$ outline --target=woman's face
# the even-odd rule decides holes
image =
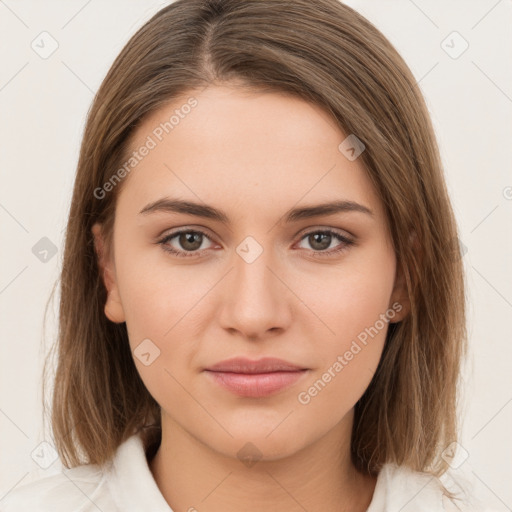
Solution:
[[[103,260],[105,281],[109,294],[104,311],[113,322],[126,322],[135,364],[149,392],[162,407],[162,418],[216,451],[234,457],[247,442],[263,457],[270,459],[289,455],[315,442],[337,428],[349,433],[354,406],[369,384],[380,360],[389,323],[401,320],[408,309],[381,202],[372,187],[352,139],[343,134],[321,108],[280,93],[256,93],[240,88],[224,86],[195,91],[153,113],[138,129],[132,142],[134,158],[125,168],[126,176],[117,202],[111,258]],[[255,361],[265,358],[279,358],[301,369],[295,372],[267,372],[273,368],[256,369],[256,375],[239,375],[248,369],[234,366],[230,372],[212,372],[212,365],[237,357]],[[313,209],[328,203],[340,203],[341,208],[317,212]],[[113,181],[96,194],[112,193]],[[101,252],[99,225],[93,229]]]

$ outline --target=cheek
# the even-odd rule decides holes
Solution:
[[[198,279],[193,266],[173,264],[161,248],[151,245],[147,242],[129,243],[120,239],[119,246],[123,247],[116,259],[117,280],[128,329],[133,338],[134,343],[141,337],[153,337],[161,340],[169,330],[197,303],[208,287],[209,280]],[[135,233],[132,238],[141,237]]]
[[[190,398],[179,383],[187,380],[199,338],[195,329],[198,324],[194,320],[201,310],[200,299],[207,291],[206,286],[190,286],[191,279],[185,277],[178,267],[172,269],[159,266],[144,265],[142,271],[130,272],[127,267],[120,282],[120,291],[125,315],[130,347],[137,370],[145,386],[158,403],[163,404],[172,397],[172,409],[183,410],[189,406]],[[133,261],[128,265],[133,266]]]
[[[347,259],[341,266],[329,268],[322,276],[322,280],[318,280],[318,275],[302,281],[300,293],[305,297],[304,302],[311,304],[311,309],[317,313],[329,329],[325,329],[326,337],[344,344],[375,324],[390,307],[390,301],[394,283],[395,263],[394,255],[381,250],[376,250],[371,254]]]
[[[328,309],[333,328],[339,337],[345,341],[349,338],[354,339],[378,322],[381,317],[388,310],[392,287],[390,282],[383,276],[374,276],[367,274],[355,280],[351,279],[346,281],[343,288],[337,292],[331,290],[331,300],[334,296],[337,300],[325,305]]]
[[[376,249],[369,257],[347,260],[345,265],[331,271],[323,277],[321,287],[317,281],[316,288],[312,282],[302,282],[302,292],[306,303],[310,303],[313,311],[317,312],[322,322],[315,322],[315,333],[311,333],[313,339],[318,340],[319,353],[321,362],[318,373],[331,372],[324,377],[329,383],[330,392],[325,393],[325,398],[343,388],[357,400],[369,383],[376,369],[382,353],[390,320],[395,313],[390,304],[394,281],[395,263],[394,253]]]
[[[331,299],[318,305],[322,320],[330,327],[334,334],[319,325],[317,332],[322,331],[322,335],[317,335],[319,364],[311,378],[301,389],[297,397],[298,402],[311,417],[330,417],[333,424],[351,410],[368,387],[378,366],[384,346],[389,325],[389,320],[384,320],[388,308],[391,286],[385,279],[377,283],[368,275],[368,279],[346,280],[344,287],[329,289],[326,294]]]
[[[212,321],[215,310],[209,303],[213,294],[209,293],[216,283],[211,270],[200,272],[192,266],[169,264],[164,255],[149,261],[147,251],[141,251],[138,258],[135,251],[131,251],[132,258],[120,258],[118,266],[118,279],[121,298],[125,315],[130,346],[137,369],[147,389],[159,403],[172,395],[184,407],[188,397],[177,382],[184,382],[190,377],[187,372],[198,365],[195,359],[201,339],[201,331],[206,321]]]

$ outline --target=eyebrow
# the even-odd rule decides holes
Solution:
[[[229,224],[229,217],[223,211],[208,205],[178,199],[162,198],[145,206],[139,213],[145,215],[156,212],[182,213],[204,218],[215,220],[225,224]],[[320,216],[331,215],[338,213],[351,212],[358,212],[373,216],[374,214],[369,208],[354,201],[341,200],[320,204],[291,209],[283,215],[285,223],[289,223]]]

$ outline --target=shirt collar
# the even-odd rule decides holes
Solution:
[[[110,479],[108,477],[108,484],[113,497],[120,510],[124,512],[139,512],[143,510],[150,510],[154,512],[173,512],[161,493],[156,483],[149,467],[142,439],[139,434],[134,434],[120,445],[117,450],[112,462]]]
[[[399,510],[403,512],[440,512],[445,510],[442,501],[442,489],[439,481],[435,476],[425,473],[410,470],[409,468],[391,463],[386,463],[382,468],[379,473],[373,497],[367,512],[378,512]]]
[[[150,510],[154,512],[173,512],[161,493],[156,483],[149,467],[142,439],[139,434],[134,434],[119,446],[113,459],[108,484],[113,497],[120,510],[127,512],[140,512],[140,510]],[[413,472],[407,468],[391,464],[385,464],[379,473],[371,503],[366,512],[381,512],[391,510],[422,512],[432,512],[444,510],[441,499],[441,492],[438,480],[434,477],[425,473]]]

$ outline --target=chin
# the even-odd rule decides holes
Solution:
[[[251,467],[251,461],[274,461],[288,457],[301,450],[307,444],[307,440],[302,437],[304,433],[303,429],[298,429],[291,432],[289,426],[279,431],[280,426],[276,428],[277,423],[273,423],[272,428],[265,424],[258,426],[253,423],[245,425],[240,424],[237,428],[228,428],[232,436],[221,434],[217,436],[212,436],[207,432],[202,441],[216,451],[228,457],[237,458],[243,462],[247,461],[247,466]]]

